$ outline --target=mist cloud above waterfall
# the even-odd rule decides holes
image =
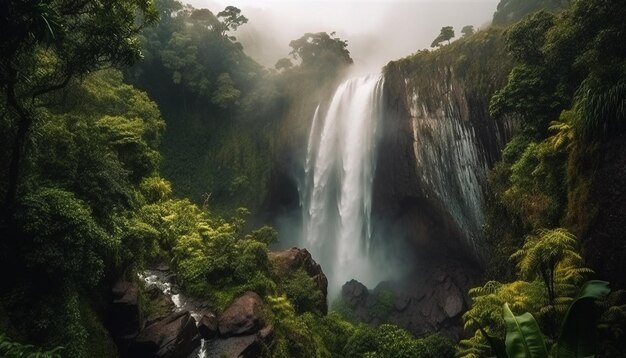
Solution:
[[[195,7],[207,7],[216,13],[228,5],[233,5],[241,8],[245,16],[249,18],[249,23],[242,27],[236,35],[248,54],[265,66],[272,67],[277,60],[289,54],[289,42],[307,32],[336,31],[340,38],[348,40],[350,52],[357,66],[369,72],[375,72],[389,61],[409,55],[420,49],[428,48],[433,39],[437,36],[442,26],[454,26],[458,37],[462,27],[469,24],[478,29],[487,25],[495,11],[498,0],[381,1],[343,0],[338,1],[284,0],[187,0]]]

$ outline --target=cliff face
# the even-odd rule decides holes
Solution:
[[[488,31],[473,40],[468,40],[433,53],[423,53],[387,65],[385,69],[385,113],[374,182],[373,207],[375,242],[382,246],[389,240],[402,240],[412,254],[412,274],[381,285],[394,291],[395,297],[401,297],[403,303],[390,312],[388,319],[419,334],[438,330],[458,338],[462,333],[460,316],[468,304],[466,293],[480,278],[484,240],[482,231],[484,199],[487,172],[499,158],[501,151],[514,129],[514,119],[496,119],[489,117],[488,104],[493,93],[504,84],[510,67],[499,32]]]
[[[499,158],[500,152],[513,130],[512,119],[495,120],[488,115],[489,98],[504,82],[509,67],[504,65],[497,69],[486,68],[473,73],[470,63],[484,61],[482,57],[488,55],[505,57],[498,33],[489,33],[484,42],[448,49],[444,56],[431,53],[418,54],[412,58],[390,63],[385,70],[386,115],[384,120],[374,190],[374,214],[378,220],[397,230],[413,244],[418,254],[454,256],[467,260],[480,262],[483,241],[482,227],[483,223],[484,189],[487,171]]]

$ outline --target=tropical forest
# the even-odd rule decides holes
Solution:
[[[0,357],[13,358],[360,358],[626,358],[626,1],[611,0],[0,0]]]

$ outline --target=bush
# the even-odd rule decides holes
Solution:
[[[319,314],[323,314],[322,309],[326,303],[326,298],[303,268],[301,268],[290,274],[283,284],[283,288],[286,293],[288,298],[292,302],[297,313],[301,314],[305,312],[311,312]]]

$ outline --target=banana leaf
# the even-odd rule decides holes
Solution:
[[[594,280],[586,282],[580,291],[577,297],[570,306],[563,321],[560,334],[557,343],[557,348],[556,352],[557,358],[570,358],[593,357],[595,356],[597,345],[597,334],[596,325],[599,314],[597,307],[594,305],[596,300],[605,296],[610,292],[609,283],[604,281]]]
[[[503,315],[507,329],[505,344],[506,342],[506,348],[509,358],[548,358],[548,352],[544,341],[543,336],[537,323],[531,313],[525,313],[519,316],[514,316],[506,302],[503,308]]]

